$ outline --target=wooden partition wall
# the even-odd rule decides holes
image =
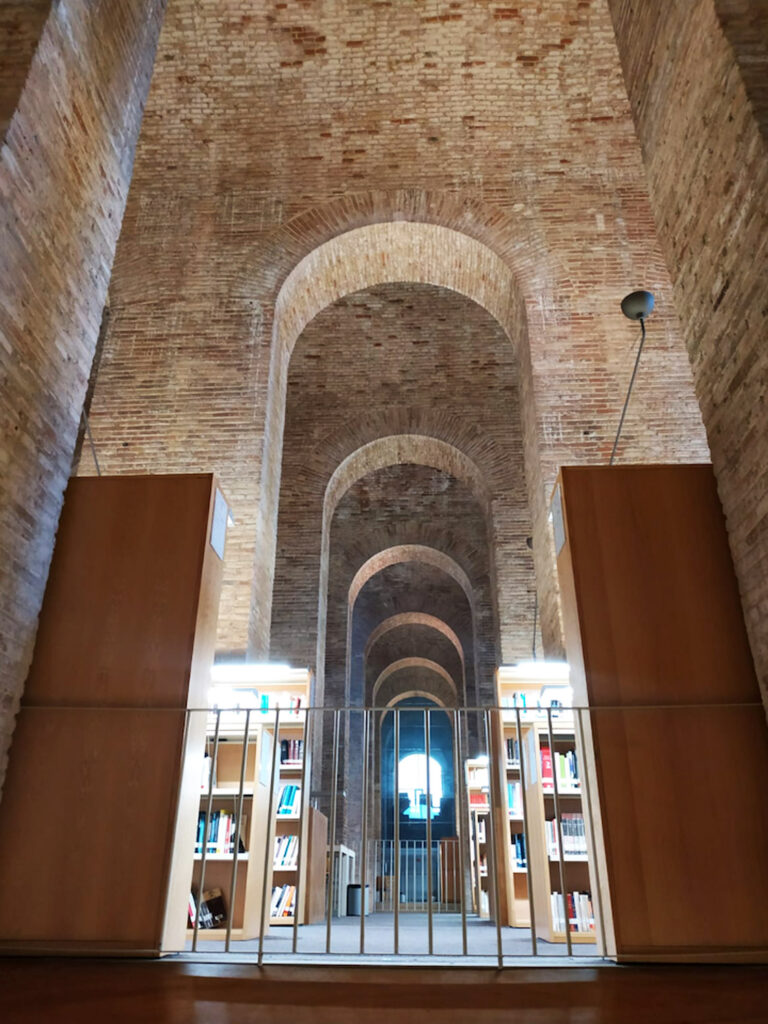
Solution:
[[[205,706],[213,654],[222,561],[210,542],[217,484],[211,475],[72,479],[66,495],[32,663],[14,738],[0,814],[0,949],[152,953],[183,948],[197,820],[205,715],[185,733],[185,708]],[[217,545],[221,551],[220,514],[217,518]]]
[[[715,480],[710,465],[563,468],[555,494],[553,516],[567,648],[575,705],[589,705],[587,775],[593,781],[591,810],[596,830],[598,867],[603,880],[601,906],[608,952],[621,960],[765,960],[768,947],[768,730],[750,653]]]

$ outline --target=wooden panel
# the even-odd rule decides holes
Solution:
[[[44,942],[51,949],[86,943],[90,949],[128,948],[143,951],[180,947],[191,877],[204,730],[199,722],[184,734],[185,711],[191,696],[198,707],[210,670],[222,562],[208,545],[215,483],[213,476],[80,478],[69,482],[22,711],[14,740],[0,817],[0,872],[7,897],[0,901],[0,943]]]
[[[583,760],[600,821],[597,830],[598,860],[608,881],[609,900],[604,902],[608,949],[620,958],[706,955],[722,959],[768,949],[768,804],[763,791],[768,772],[768,737],[712,472],[709,466],[568,467],[560,474],[568,541],[558,557],[567,648],[577,702],[591,705],[587,731],[591,746]]]
[[[184,727],[184,712],[131,710],[107,711],[24,709],[19,716],[0,815],[0,939],[7,940],[123,941],[142,951],[158,947],[164,912],[169,853],[173,830],[178,766]]]
[[[307,808],[309,816],[308,834],[309,838],[306,880],[306,889],[304,897],[304,923],[308,924],[323,921],[326,913],[325,899],[328,840],[328,821],[324,814],[315,808]]]
[[[563,467],[561,477],[584,668],[588,673],[590,706],[717,701],[759,700],[759,691],[745,630],[723,517],[711,466],[683,465],[677,466]],[[559,562],[560,576],[569,576]]]
[[[213,479],[211,475],[180,476],[73,478],[67,489],[36,642],[34,659],[25,688],[25,704],[50,704],[119,705],[186,706],[196,631],[204,552],[208,543],[209,506]]]

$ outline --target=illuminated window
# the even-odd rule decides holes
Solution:
[[[399,790],[401,814],[411,820],[426,820],[427,794],[427,757],[423,754],[411,754],[401,760],[399,766]],[[441,765],[431,756],[429,762],[429,791],[431,807],[431,819],[440,814],[440,807],[443,794],[442,773]],[[404,808],[404,796],[408,802]]]

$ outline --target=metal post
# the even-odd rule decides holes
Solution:
[[[428,899],[427,907],[428,915],[428,953],[433,955],[433,910],[432,906],[433,888],[432,843],[431,814],[430,764],[431,748],[431,713],[430,709],[424,709],[424,722],[426,765],[426,832],[427,854],[427,877]]]
[[[363,763],[362,786],[362,819],[360,879],[361,887],[360,950],[361,956],[365,951],[366,886],[367,874],[368,802],[368,792],[369,772],[368,763],[370,740],[370,712],[363,707]]]
[[[490,737],[490,711],[486,708],[483,713],[489,773],[489,813],[488,817],[490,838],[487,843],[490,855],[488,859],[488,869],[492,874],[492,878],[497,939],[497,952],[498,966],[503,968],[503,953],[498,882],[496,836],[493,793],[494,789],[493,783],[495,772],[491,756]]]
[[[200,910],[204,888],[208,841],[212,807],[213,783],[218,752],[221,713],[221,709],[217,709],[213,743],[212,763],[210,771],[202,843],[200,881],[198,895],[198,900],[193,930],[192,951],[197,951],[197,945],[199,928]]]
[[[335,842],[337,807],[337,784],[339,753],[339,730],[340,712],[337,708],[333,713],[334,719],[332,757],[332,789],[331,796],[330,845],[330,853],[328,883],[326,936],[326,953],[331,953],[332,912],[333,906],[333,885],[335,861]],[[341,884],[341,876],[338,883]]]
[[[460,731],[458,710],[454,708],[452,717],[455,767],[454,802],[457,835],[460,876],[460,885],[459,889],[462,935],[462,955],[467,956],[467,933],[465,877],[464,837],[466,833],[466,823],[463,816],[463,769],[460,751],[459,735]]]
[[[234,841],[232,875],[230,890],[230,904],[226,932],[225,951],[229,953],[234,913],[237,878],[237,870],[239,851],[239,842],[241,833],[245,775],[246,770],[248,742],[251,712],[249,708],[246,712],[243,740],[243,750],[241,760],[236,822]]]
[[[263,870],[258,959],[258,965],[261,966],[263,959],[263,950],[266,916],[271,908],[271,893],[270,897],[270,904],[267,904],[267,889],[268,881],[272,875],[271,868],[274,855],[274,848],[270,848],[270,839],[275,812],[274,801],[275,782],[277,769],[277,754],[279,747],[279,718],[280,710],[278,707],[275,711],[275,719],[268,805],[267,826],[265,832],[265,850]],[[256,797],[256,791],[254,791],[254,801]]]
[[[563,908],[565,936],[568,956],[572,956],[572,948],[568,910],[567,892],[565,878],[564,845],[562,823],[560,811],[557,778],[557,771],[552,726],[551,707],[547,707],[547,716],[549,744],[552,764],[554,806],[558,838],[559,870]]]
[[[526,785],[525,754],[520,714],[520,708],[515,707],[516,722],[519,751],[520,774],[523,804],[523,816],[527,877],[527,883],[532,951],[533,956],[537,956],[537,940],[536,931],[532,865],[533,859],[530,854],[528,800]]]
[[[399,760],[400,738],[400,709],[394,708],[394,737],[394,851],[394,936],[394,955],[399,954],[399,922],[401,873],[401,865],[399,827]]]
[[[310,727],[310,717],[312,710],[308,707],[305,711],[305,719],[303,737],[300,804],[301,812],[301,818],[299,828],[299,843],[297,860],[293,932],[292,937],[292,951],[295,955],[297,950],[302,871],[304,850],[309,843],[309,802],[306,787],[306,772],[309,756],[311,732]]]

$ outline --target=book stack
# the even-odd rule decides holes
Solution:
[[[294,902],[295,894],[295,885],[286,885],[274,887],[272,891],[272,896],[270,908],[270,919],[291,918],[293,915]]]
[[[508,764],[515,765],[519,765],[520,755],[520,748],[518,739],[514,737],[506,737],[506,756]]]
[[[567,899],[569,930],[573,933],[589,933],[595,931],[594,916],[590,893],[582,893],[575,891],[567,894]],[[551,910],[554,932],[565,932],[562,895],[558,892],[551,892]]]
[[[587,856],[587,850],[585,829],[583,816],[578,813],[562,813],[561,819],[563,838],[563,850],[565,857],[572,856]],[[545,828],[549,858],[559,859],[559,845],[557,823],[555,819],[545,821]]]
[[[303,755],[303,748],[304,742],[300,739],[282,739],[280,749],[280,763],[284,766],[301,766]]]
[[[527,868],[527,861],[525,839],[524,833],[515,833],[512,837],[514,848],[515,864],[517,868]]]
[[[542,783],[545,791],[551,791],[554,786],[553,775],[557,771],[557,778],[558,790],[566,791],[579,788],[580,784],[576,754],[574,750],[570,750],[564,753],[555,752],[553,756],[549,746],[541,746],[541,755]]]
[[[222,891],[218,888],[205,891],[199,907],[199,928],[204,929],[216,928],[225,924],[227,919],[226,908]],[[194,893],[190,892],[188,907],[188,925],[193,928],[198,911]]]
[[[276,812],[278,816],[290,816],[295,817],[299,815],[300,809],[300,802],[301,786],[291,784],[287,784],[281,788],[279,796],[278,804]]]
[[[234,852],[234,844],[237,831],[235,815],[230,812],[216,810],[211,813],[208,832],[207,853],[212,854],[230,854]],[[198,825],[195,851],[198,855],[202,854],[206,815],[204,811],[200,811],[198,819]],[[239,841],[238,852],[245,852],[245,848],[241,836]],[[244,826],[242,831],[246,832]]]
[[[522,786],[519,781],[507,783],[508,794],[509,814],[510,818],[523,818],[523,801]]]
[[[470,806],[481,808],[487,808],[489,805],[489,796],[487,791],[479,790],[470,791],[469,796],[469,802]]]
[[[299,835],[283,835],[275,838],[275,849],[273,863],[273,870],[285,870],[297,868]]]

